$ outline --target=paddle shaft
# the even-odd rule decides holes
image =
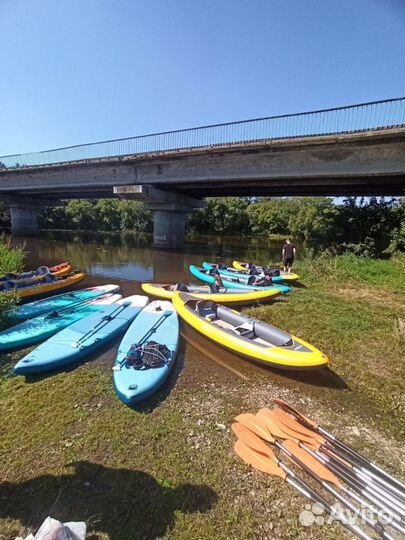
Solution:
[[[54,314],[58,315],[62,313],[68,312],[68,311],[86,303],[90,305],[96,301],[99,300],[104,297],[110,297],[115,293],[103,293],[98,296],[96,296],[75,302],[63,308],[59,309],[53,310],[44,315],[44,318],[50,318],[50,316]]]
[[[390,507],[384,499],[382,500],[375,494],[369,492],[366,484],[352,477],[349,470],[346,470],[342,467],[331,462],[318,452],[315,452],[306,445],[299,442],[299,446],[303,448],[312,456],[317,459],[321,463],[326,466],[336,475],[344,481],[354,490],[366,497],[370,501],[380,510],[392,516],[393,520],[391,526],[395,528],[400,532],[405,533],[405,528],[401,525],[402,521],[401,516],[396,514],[394,510]],[[366,506],[373,511],[376,509],[367,504]]]
[[[151,335],[157,331],[157,330],[168,316],[173,312],[170,311],[165,311],[159,319],[154,324],[145,334],[139,341],[137,344],[142,346],[144,342],[151,337]],[[119,364],[120,366],[124,364],[126,361],[125,357]]]
[[[287,482],[294,487],[301,493],[309,499],[323,505],[323,506],[331,516],[336,516],[343,525],[358,537],[364,540],[374,540],[370,536],[365,533],[361,528],[353,524],[340,512],[332,507],[325,498],[314,490],[291,470],[289,467],[279,460],[278,461],[278,465],[287,473],[286,480]]]
[[[369,468],[359,464],[356,460],[352,460],[345,450],[343,450],[339,447],[336,447],[327,440],[323,446],[329,450],[342,459],[350,463],[352,468],[362,475],[369,477],[371,482],[376,483],[376,482],[386,491],[388,491],[398,499],[402,499],[403,503],[401,504],[405,507],[405,494],[404,490],[399,489],[391,483],[386,481],[378,475],[369,470]]]
[[[335,448],[325,445],[321,445],[320,449],[327,458],[337,465],[345,468],[345,470],[354,475],[371,488],[377,493],[381,495],[384,499],[392,502],[392,504],[401,509],[405,513],[405,502],[402,497],[400,492],[393,491],[390,486],[386,486],[382,484],[377,480],[367,474],[364,469],[350,463],[342,455],[335,451]]]
[[[372,468],[374,472],[368,471],[370,475],[372,475],[377,479],[385,479],[386,482],[394,485],[405,493],[405,484],[398,480],[370,461],[329,432],[321,426],[317,425],[311,421],[307,420],[304,416],[289,405],[280,400],[273,400],[278,406],[290,414],[299,422],[304,426],[309,429],[317,432],[330,442],[329,443],[344,453],[347,460],[354,464],[363,466],[363,467],[368,469]]]
[[[120,304],[116,309],[109,314],[104,316],[100,322],[98,323],[78,340],[75,345],[81,345],[84,341],[88,339],[113,320],[123,311],[128,307],[128,304]]]
[[[394,511],[403,518],[405,517],[405,510],[398,500],[397,500],[384,490],[380,489],[376,484],[370,483],[367,480],[367,476],[365,479],[363,475],[359,474],[353,469],[349,467],[343,463],[339,460],[335,458],[328,453],[326,455],[328,459],[328,463],[333,464],[337,468],[344,471],[348,475],[355,478],[357,483],[361,485],[365,490],[370,491],[378,498],[382,500],[385,504],[391,507],[393,511]]]
[[[394,540],[384,529],[380,523],[372,520],[364,514],[330,485],[329,483],[325,481],[319,476],[299,458],[281,444],[276,441],[275,446],[286,455],[287,455],[289,459],[299,466],[313,478],[324,487],[324,489],[330,493],[345,506],[351,511],[356,513],[356,516],[362,515],[362,517],[367,524],[382,538],[389,540]],[[281,461],[278,465],[282,467],[287,473],[286,467]],[[361,499],[357,502],[363,502]]]
[[[365,466],[370,467],[375,470],[377,475],[383,476],[390,482],[396,485],[401,489],[405,495],[405,484],[398,480],[382,469],[368,460],[356,451],[347,445],[342,441],[333,435],[328,432],[323,428],[321,426],[317,426],[317,431],[327,439],[340,448],[345,452],[350,455],[355,459],[364,464]]]
[[[379,506],[379,502],[377,498],[374,506],[358,495],[356,491],[352,491],[342,484],[340,488],[349,496],[373,512],[376,513],[383,511],[392,514],[391,510],[383,505]],[[310,448],[299,442],[299,446],[304,449],[313,457],[319,461],[323,465],[328,468],[337,476],[343,480],[349,485],[351,485],[351,478],[342,473],[325,459],[323,458],[322,454],[316,453]],[[353,481],[352,489],[356,489],[360,493],[364,494],[360,484],[356,487],[356,485]],[[399,526],[399,531],[405,533],[405,530]],[[397,518],[398,522],[402,521],[399,516]],[[369,498],[373,501],[376,500],[372,497]],[[392,519],[396,519],[394,515]]]

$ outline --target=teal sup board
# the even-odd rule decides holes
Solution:
[[[8,329],[0,332],[0,350],[9,350],[30,345],[47,339],[58,332],[76,322],[88,316],[121,299],[123,296],[116,294],[107,294],[83,302],[79,304],[59,310],[55,310],[45,315],[41,315],[23,322]]]
[[[17,363],[13,373],[25,375],[36,374],[57,369],[82,361],[88,356],[100,349],[122,333],[148,303],[148,297],[135,295],[123,299],[105,307],[96,313],[88,316],[59,332],[37,347]]]

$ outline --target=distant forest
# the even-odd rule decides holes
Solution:
[[[281,235],[304,241],[317,252],[327,250],[333,253],[349,252],[375,257],[386,256],[397,251],[405,251],[405,199],[348,198],[341,204],[335,204],[333,199],[324,197],[320,198],[303,197],[299,198],[272,198],[254,199],[231,197],[207,199],[205,208],[193,211],[187,218],[187,230],[191,233],[209,234],[266,236]],[[64,207],[44,208],[39,211],[40,228],[47,229],[85,230],[116,232],[121,231],[133,231],[149,233],[154,229],[152,215],[141,202],[113,199],[105,200],[70,200]],[[9,212],[3,205],[0,209],[0,225],[7,228],[10,224]]]

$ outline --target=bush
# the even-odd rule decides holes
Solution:
[[[23,268],[24,252],[23,247],[13,248],[9,240],[4,237],[0,237],[0,276],[9,273],[16,273],[21,272]],[[9,293],[0,293],[0,312],[11,307],[16,303],[18,298],[17,294]]]
[[[0,237],[0,275],[2,275],[11,272],[21,272],[23,268],[24,253],[24,249],[20,246],[16,248],[12,248],[10,241],[4,237]]]

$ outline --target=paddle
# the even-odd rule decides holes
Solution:
[[[278,399],[273,399],[273,402],[283,409],[291,414],[302,424],[310,429],[315,430],[327,439],[334,445],[341,449],[353,459],[357,460],[366,467],[371,468],[375,471],[374,475],[370,470],[370,475],[375,476],[382,476],[387,481],[394,484],[398,487],[405,493],[405,484],[398,480],[363,456],[340,440],[332,434],[328,432],[323,428],[307,418],[291,406],[287,404],[283,401]]]
[[[361,494],[387,515],[392,516],[391,526],[404,534],[405,532],[405,527],[400,525],[403,522],[401,516],[395,513],[395,509],[391,508],[384,497],[375,493],[373,487],[358,479],[353,478],[348,471],[330,462],[327,456],[318,452],[315,452],[305,445],[299,442],[299,447],[305,449],[308,453],[326,466],[335,474],[340,478],[345,481],[347,485]],[[364,502],[363,504],[374,512],[376,511],[374,507],[371,507],[368,503]]]
[[[107,294],[102,294],[98,296],[93,297],[78,301],[67,306],[63,308],[54,310],[44,315],[44,318],[50,318],[58,316],[62,313],[68,312],[68,311],[86,303],[91,304],[102,299],[111,297],[115,293],[105,293]]]
[[[380,487],[376,487],[377,491],[383,488],[384,492],[388,492],[397,499],[398,497],[404,501],[405,493],[379,476],[370,472],[369,469],[358,464],[357,460],[351,460],[347,453],[336,447],[327,440],[312,431],[301,425],[298,421],[293,419],[290,415],[285,412],[280,410],[270,411],[276,421],[282,424],[282,429],[288,433],[294,433],[294,437],[304,442],[309,442],[309,438],[312,434],[313,437],[318,439],[321,445],[321,449],[328,453],[332,452],[347,465],[348,465],[362,477],[367,476],[365,480],[369,479],[369,483],[375,485],[376,481]],[[289,430],[294,427],[294,432]]]
[[[325,466],[298,447],[297,443],[290,441],[285,441],[282,445],[273,439],[274,433],[270,433],[270,438],[275,442],[269,441],[275,446],[288,456],[289,459],[299,466],[320,484],[330,493],[350,510],[358,515],[361,514],[364,521],[382,537],[388,540],[394,540],[384,529],[380,523],[372,520],[366,515],[362,514],[360,510],[356,507],[331,486],[332,484],[339,488],[359,503],[373,510],[365,501],[345,488],[335,475],[328,470]],[[265,428],[264,422],[256,416],[256,420],[252,420],[252,415],[241,414],[238,419],[241,423],[232,425],[232,429],[237,436],[248,446],[264,454],[276,459],[273,453],[262,440],[261,441],[256,433],[261,433]],[[250,430],[252,426],[256,432]],[[266,433],[266,440],[270,439]]]
[[[80,338],[75,342],[75,347],[81,347],[82,343],[91,337],[109,323],[113,320],[123,311],[130,306],[130,303],[125,303],[118,305],[116,309],[110,313],[102,317],[102,319],[92,328]]]
[[[335,459],[328,454],[326,455],[315,452],[307,446],[299,442],[299,446],[305,449],[309,454],[317,459],[346,482],[351,488],[356,490],[376,505],[382,510],[391,514],[396,521],[400,521],[403,514],[403,509],[398,505],[398,501],[392,497],[389,493],[383,491],[373,483],[368,482],[369,478],[362,476],[353,478],[353,474],[350,468],[350,464],[346,463],[340,459]],[[276,416],[277,420],[274,423],[282,434],[285,427],[282,423],[280,426],[280,419]],[[294,432],[296,442],[300,441],[301,433]],[[403,532],[403,528],[393,525],[397,529]],[[274,411],[268,411],[266,420],[268,419],[269,413]],[[272,425],[267,424],[271,432]],[[260,412],[261,416],[264,413]]]
[[[257,414],[264,422],[268,422],[270,429],[277,429],[280,433],[279,437],[285,439],[300,440],[308,443],[319,449],[320,443],[316,437],[316,434],[307,434],[299,433],[284,424],[284,422],[281,426],[276,410],[263,409]]]
[[[167,317],[173,313],[170,309],[163,312],[161,316],[140,339],[137,343],[138,347],[144,344],[157,330],[161,325]],[[121,367],[125,364],[126,361],[125,356],[119,363],[111,368],[115,371],[119,371]]]
[[[276,458],[269,448],[269,453],[264,454],[248,446],[240,439],[235,442],[234,449],[237,455],[246,463],[252,466],[256,469],[267,474],[280,477],[311,501],[321,503],[329,514],[337,517],[345,527],[358,537],[364,540],[371,540],[373,539],[357,526],[349,522],[347,518],[338,511],[332,508],[326,499],[325,499],[307,484],[282,462]]]

